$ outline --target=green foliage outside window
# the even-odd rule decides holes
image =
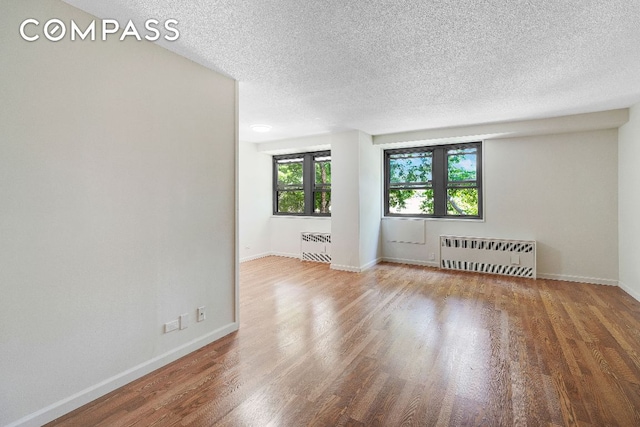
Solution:
[[[279,212],[284,213],[295,213],[304,214],[304,191],[286,191],[278,192],[278,206]]]
[[[389,209],[396,213],[407,213],[416,214],[425,213],[429,214],[433,213],[432,167],[432,158],[431,153],[404,153],[400,154],[392,154],[389,159],[389,179],[390,183],[389,200]],[[416,189],[406,189],[406,187],[412,187]]]
[[[296,162],[278,163],[278,186],[303,186],[303,161]]]
[[[277,195],[277,199],[278,212],[287,213],[304,213],[303,169],[303,161],[296,161],[290,162],[277,163],[277,183],[279,190]]]
[[[478,190],[475,186],[477,181],[477,159],[476,148],[468,149],[449,150],[447,163],[448,171],[448,182],[451,187],[447,189],[447,214],[452,215],[478,215]]]
[[[322,153],[307,153],[296,156],[283,156],[274,158],[274,167],[276,171],[276,196],[274,212],[281,214],[306,214],[311,215],[315,214],[324,215],[331,214],[331,162],[330,153],[324,152]],[[310,194],[310,206],[306,206],[306,194]]]
[[[441,204],[440,215],[455,216],[478,216],[480,210],[479,206],[478,155],[479,146],[475,145],[471,147],[452,147],[426,148],[422,150],[405,151],[395,150],[387,155],[387,196],[388,210],[389,214],[422,215],[436,215],[436,204]],[[445,176],[433,176],[436,149],[439,157]],[[445,206],[435,200],[435,196],[437,192],[447,201]],[[440,190],[436,191],[436,184]]]
[[[475,188],[455,188],[451,189],[448,189],[447,200],[448,200],[447,207],[447,214],[452,215],[478,215],[478,190]]]
[[[315,186],[318,191],[314,192],[314,213],[330,214],[331,198],[330,183],[331,185],[331,164],[330,159],[320,161],[320,159],[316,159],[315,164]]]

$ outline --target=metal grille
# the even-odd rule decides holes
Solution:
[[[317,233],[303,232],[301,235],[301,259],[305,261],[310,261],[327,263],[331,263],[331,255],[330,251],[331,247],[331,234],[327,233]]]
[[[330,234],[308,233],[303,233],[302,236],[302,241],[305,242],[328,243],[331,243],[331,236]]]
[[[469,249],[488,250],[529,253],[535,251],[535,242],[527,241],[490,240],[485,239],[473,238],[449,237],[442,236],[443,238],[442,246],[444,247]]]
[[[536,241],[529,241],[483,238],[474,237],[440,236],[440,268],[447,269],[505,275],[530,278],[536,278]]]
[[[307,261],[321,262],[326,263],[330,263],[331,261],[331,256],[327,254],[317,253],[303,252],[302,255],[302,260]]]
[[[442,260],[442,268],[455,270],[477,272],[523,277],[533,278],[533,269],[530,267],[510,266],[462,261]]]

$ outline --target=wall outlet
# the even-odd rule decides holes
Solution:
[[[435,253],[430,253],[429,258],[430,261],[435,261]]]
[[[179,327],[179,321],[177,320],[173,320],[173,321],[165,323],[164,325],[164,329],[165,333],[169,333],[170,332],[178,329]]]
[[[205,306],[202,306],[197,308],[197,321],[200,322],[204,321],[206,319],[206,315]]]
[[[180,315],[179,321],[180,325],[180,329],[182,330],[187,328],[189,324],[189,314],[187,313]]]

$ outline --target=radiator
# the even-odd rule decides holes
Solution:
[[[331,262],[331,233],[323,233],[301,232],[301,259],[305,261],[311,261],[329,263]]]
[[[447,269],[497,274],[530,278],[536,279],[536,242],[532,241],[452,236],[440,236],[440,265],[442,269]]]

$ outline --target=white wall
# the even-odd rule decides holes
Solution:
[[[258,152],[256,144],[248,142],[241,141],[239,145],[239,249],[240,261],[246,261],[271,254],[270,225],[270,218],[272,214],[272,163],[271,156]]]
[[[350,271],[358,271],[360,264],[359,244],[360,228],[359,163],[359,131],[351,131],[337,134],[332,145],[332,268]]]
[[[375,264],[381,257],[380,234],[381,202],[382,181],[381,176],[381,151],[379,147],[373,146],[371,136],[361,131],[351,131],[338,134],[334,137],[332,148],[332,268],[349,271],[359,272]]]
[[[307,232],[332,233],[332,219],[329,217],[307,217],[285,216],[273,216],[269,222],[270,231],[271,253],[278,256],[294,257],[295,258],[300,257],[301,251],[301,232]]]
[[[484,148],[485,221],[426,220],[426,244],[391,243],[383,236],[383,257],[390,260],[437,265],[439,235],[444,234],[538,240],[538,276],[542,277],[616,285],[618,279],[617,130],[596,131],[492,140],[485,141]],[[389,230],[396,226],[398,220],[385,219],[384,230]],[[431,253],[436,255],[436,261],[428,260]]]
[[[371,136],[363,132],[359,132],[359,226],[360,230],[359,243],[359,269],[365,269],[377,263],[382,256],[381,235],[382,191],[383,186],[382,167],[382,151],[378,146],[373,146]]]
[[[630,109],[630,121],[619,129],[619,151],[618,156],[619,178],[618,204],[619,220],[619,266],[620,286],[640,301],[640,221],[637,216],[640,211],[640,192],[637,186],[640,182],[640,168],[638,164],[640,157],[640,104],[637,104]]]
[[[0,41],[2,77],[0,81],[0,308],[0,424],[39,425],[236,329],[235,180],[236,82],[147,42],[80,42],[39,40],[30,44],[19,37],[18,27],[25,18],[75,20],[84,29],[93,18],[57,0],[28,1],[4,0],[0,17]],[[197,305],[207,306],[207,320],[165,335],[161,325],[189,312],[193,321]]]

